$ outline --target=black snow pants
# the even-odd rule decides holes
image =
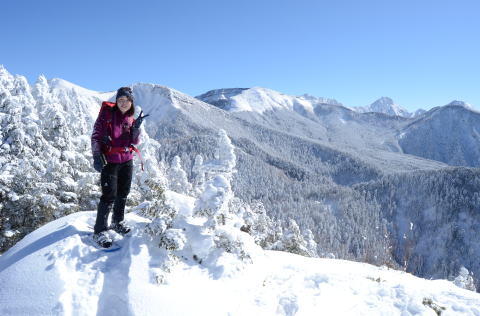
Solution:
[[[128,194],[129,194],[131,185],[133,168],[133,159],[124,163],[117,164],[113,163],[108,163],[103,169],[101,173],[101,181],[102,195],[98,207],[96,221],[94,228],[94,233],[99,233],[108,229],[108,216],[113,206],[112,223],[117,223],[123,221],[125,206]]]

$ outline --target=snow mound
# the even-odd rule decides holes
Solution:
[[[434,309],[440,309],[446,315],[480,315],[480,295],[457,287],[448,281],[429,281],[401,272],[359,263],[330,259],[307,258],[282,252],[260,251],[251,264],[239,266],[238,261],[230,260],[228,256],[223,257],[223,266],[234,273],[223,274],[212,266],[185,259],[170,268],[160,283],[155,273],[166,259],[166,253],[143,232],[148,220],[133,213],[127,214],[126,220],[133,228],[131,236],[123,237],[114,233],[112,235],[122,247],[119,251],[105,252],[94,247],[89,240],[96,212],[80,212],[53,221],[28,235],[0,258],[0,315],[239,315],[414,315],[434,315]],[[192,208],[185,200],[182,208]]]

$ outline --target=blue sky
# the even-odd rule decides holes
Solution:
[[[288,0],[137,1],[58,1],[54,0],[34,1],[2,1],[0,62],[10,73],[24,75],[33,84],[40,73],[49,78],[59,77],[92,90],[109,91],[137,82],[149,82],[168,86],[194,96],[215,88],[261,86],[294,95],[308,94],[333,98],[348,106],[365,106],[382,96],[389,96],[398,104],[410,110],[444,105],[455,99],[468,102],[480,109],[480,0],[437,1],[425,0],[350,0],[322,1]]]

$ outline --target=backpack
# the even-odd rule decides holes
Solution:
[[[111,128],[113,115],[113,110],[116,105],[116,103],[114,102],[103,101],[99,113],[100,116],[105,110],[106,116],[107,124],[110,131],[111,134]],[[135,123],[135,118],[134,120],[133,116],[129,116],[128,118],[130,125],[133,125],[134,121]],[[111,137],[111,135],[106,135],[109,136]]]

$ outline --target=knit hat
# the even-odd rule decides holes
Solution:
[[[129,87],[122,87],[117,90],[117,92],[116,99],[121,98],[119,97],[126,96],[128,98],[133,101],[133,96],[132,89]]]

